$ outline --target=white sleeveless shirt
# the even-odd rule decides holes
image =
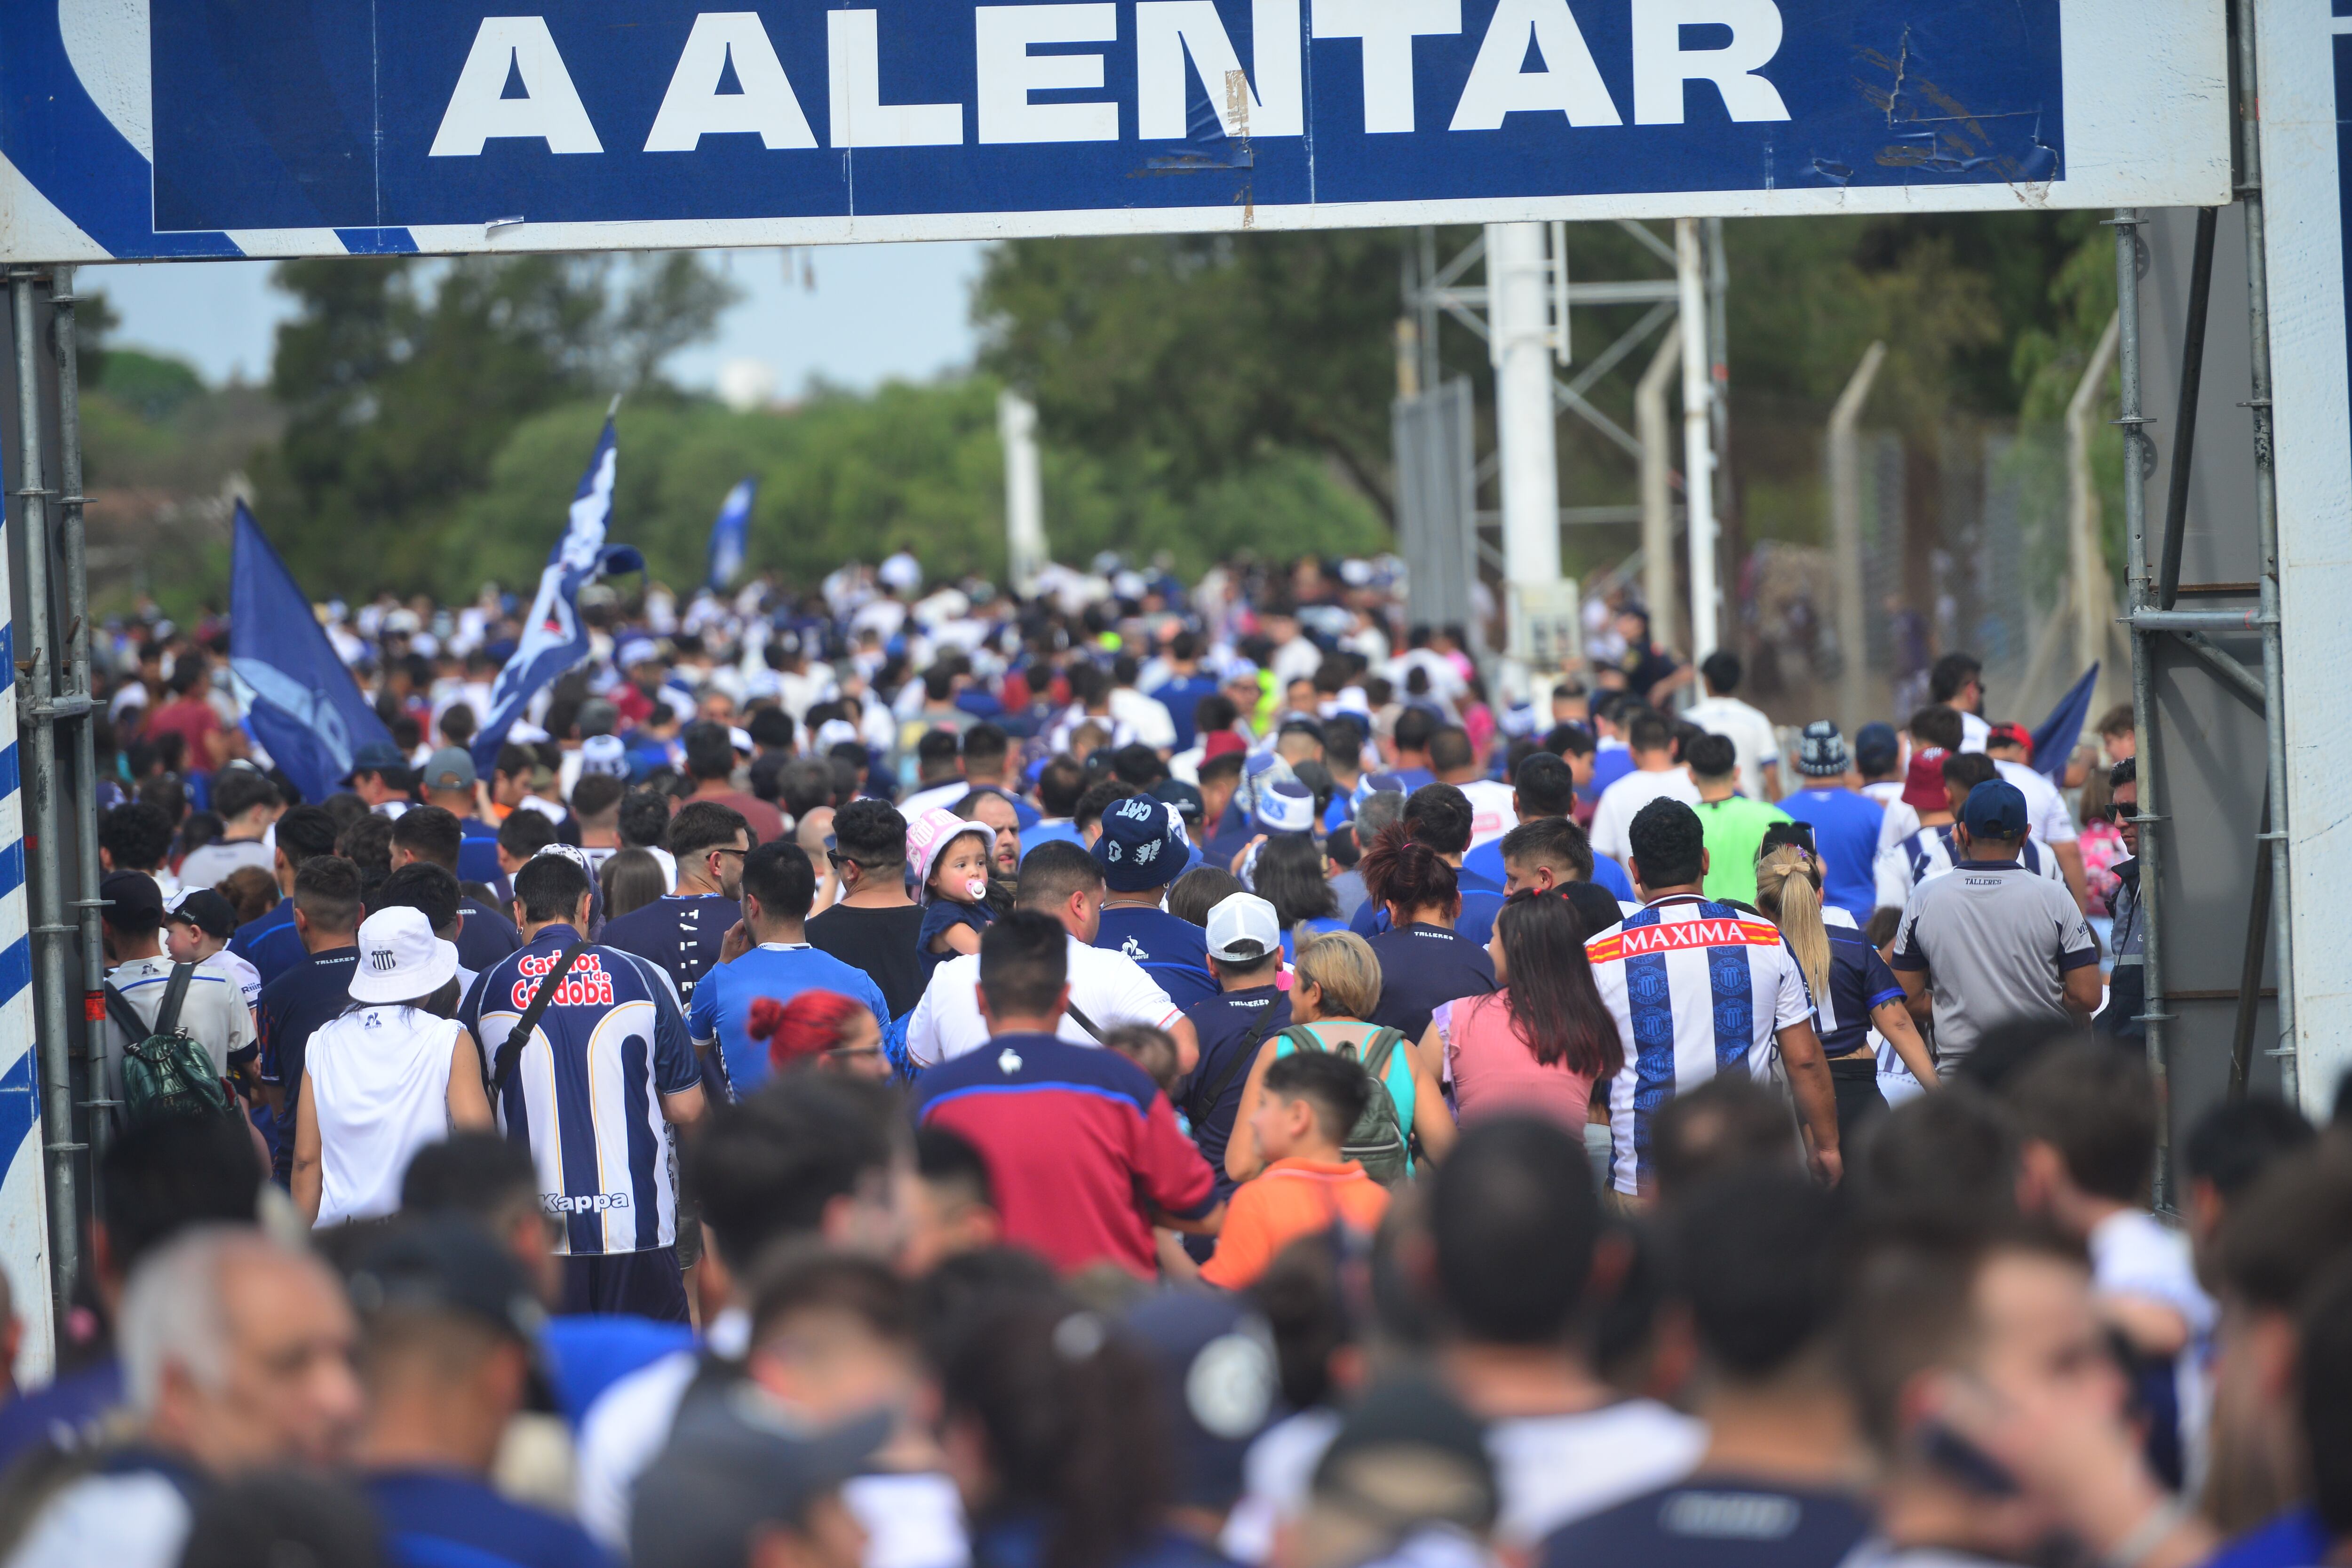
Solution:
[[[406,1005],[384,1005],[358,1008],[329,1022],[311,1035],[305,1065],[320,1138],[323,1184],[318,1227],[390,1215],[398,1209],[401,1184],[408,1163],[419,1148],[448,1136],[447,1100],[452,1056],[460,1024]]]

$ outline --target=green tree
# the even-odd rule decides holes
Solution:
[[[1398,313],[1399,236],[1393,231],[1336,230],[1292,233],[1009,241],[992,249],[975,298],[975,316],[983,332],[982,366],[1035,399],[1045,440],[1069,444],[1147,477],[1179,503],[1282,452],[1326,457],[1384,517],[1392,512],[1389,405],[1394,388],[1393,324]]]
[[[791,413],[734,413],[706,401],[627,402],[617,421],[620,444],[612,537],[645,550],[652,574],[683,588],[701,580],[710,522],[727,489],[747,474],[760,480],[747,552],[750,570],[775,569],[805,584],[848,560],[876,561],[901,545],[913,550],[935,575],[976,572],[1001,578],[1005,567],[1002,453],[995,425],[996,383],[979,376],[929,385],[887,384],[868,395],[824,390]],[[1380,547],[1386,531],[1378,515],[1316,458],[1281,452],[1209,482],[1181,504],[1119,463],[1049,440],[1041,454],[1047,530],[1055,558],[1079,562],[1108,547],[1141,559],[1165,550],[1182,570],[1198,571],[1221,553],[1245,547],[1360,552]],[[535,578],[555,537],[602,419],[602,405],[582,401],[528,418],[499,450],[482,489],[460,506],[430,552],[431,587],[446,597],[471,594],[485,576],[511,587]]]
[[[271,390],[289,416],[283,440],[255,474],[260,516],[300,580],[314,592],[425,588],[438,575],[436,559],[464,501],[479,489],[515,428],[533,415],[599,391],[649,383],[667,353],[709,332],[732,291],[688,256],[614,261],[612,258],[471,257],[430,268],[411,258],[346,258],[283,263],[276,281],[300,302],[300,313],[279,328]]]

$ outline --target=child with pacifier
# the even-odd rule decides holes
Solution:
[[[908,827],[908,861],[925,912],[918,941],[926,984],[939,963],[956,955],[978,952],[982,932],[995,916],[984,902],[995,834],[985,823],[960,818],[948,809],[936,807],[920,814]]]

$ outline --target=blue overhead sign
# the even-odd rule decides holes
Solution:
[[[712,0],[165,0],[127,8],[29,0],[0,10],[0,175],[36,198],[0,205],[0,252],[12,258],[703,245],[1565,216],[2217,202],[2229,198],[2221,0],[1101,0],[999,5],[960,0],[879,0],[704,9]]]

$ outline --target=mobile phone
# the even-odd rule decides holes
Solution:
[[[1989,1496],[2005,1498],[2018,1495],[2022,1489],[2014,1476],[2002,1465],[1945,1422],[1932,1418],[1923,1423],[1916,1435],[1922,1453],[1928,1460],[1974,1491]]]

